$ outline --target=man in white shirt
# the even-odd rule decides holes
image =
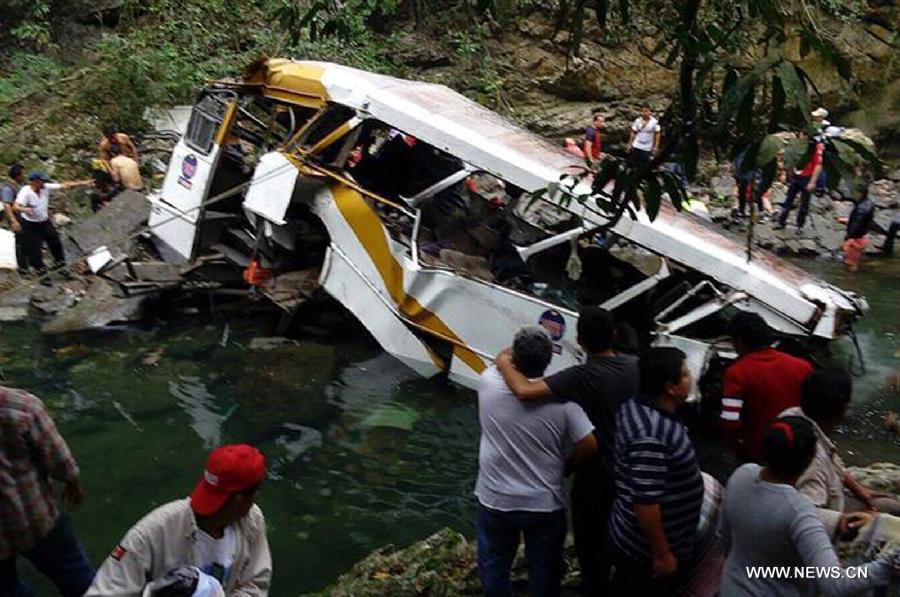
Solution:
[[[159,507],[148,514],[131,529],[103,563],[85,597],[140,597],[148,581],[180,566],[193,566],[220,583],[228,597],[265,597],[269,590],[272,567],[263,514],[255,502],[256,494],[266,474],[265,458],[257,449],[245,444],[220,446],[210,454],[203,474],[189,498],[177,500]]]
[[[628,145],[629,149],[629,160],[634,164],[640,166],[649,164],[654,156],[658,151],[661,135],[661,128],[657,120],[651,114],[650,106],[644,104],[641,108],[641,113],[631,126]]]
[[[45,240],[57,267],[64,265],[65,256],[59,236],[49,216],[49,191],[86,186],[92,184],[91,180],[60,183],[50,183],[48,178],[43,172],[34,171],[29,174],[28,184],[19,189],[12,209],[21,214],[24,256],[27,264],[19,269],[27,271],[30,266],[41,276],[46,273],[42,251]],[[45,278],[42,282],[49,284],[49,279]]]
[[[478,568],[485,594],[489,596],[511,595],[510,571],[520,538],[524,534],[531,595],[554,595],[558,593],[563,573],[563,547],[566,534],[565,501],[562,484],[567,459],[571,453],[577,466],[596,456],[597,442],[592,432],[594,427],[582,408],[574,402],[520,401],[511,391],[496,367],[492,366],[482,374],[478,390],[479,419],[481,427],[478,474],[475,491],[479,503],[477,526],[478,548]],[[512,364],[528,378],[540,377],[551,360],[553,348],[550,337],[542,327],[525,327],[516,334],[512,350]]]

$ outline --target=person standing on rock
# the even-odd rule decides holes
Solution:
[[[19,556],[24,557],[53,582],[60,594],[66,597],[81,597],[90,585],[94,575],[94,569],[88,560],[67,514],[59,510],[52,496],[51,479],[64,483],[62,497],[66,507],[73,508],[82,503],[83,491],[79,479],[79,468],[68,447],[40,399],[20,389],[0,387],[0,596],[25,596],[33,594],[16,573],[16,561]]]
[[[756,313],[741,311],[732,318],[729,324],[729,332],[738,358],[727,368],[724,376],[721,414],[719,424],[721,438],[724,444],[734,452],[742,462],[761,462],[763,434],[770,424],[783,410],[800,405],[801,385],[805,377],[812,372],[812,366],[804,360],[779,351],[770,346],[773,340],[770,328],[762,317]]]
[[[854,207],[848,218],[845,238],[842,246],[844,266],[850,271],[857,271],[865,249],[869,241],[868,232],[874,217],[874,203],[869,197],[867,184],[863,184],[858,191]]]
[[[523,534],[529,577],[529,594],[535,596],[553,596],[559,593],[564,567],[563,551],[567,527],[563,481],[567,460],[571,455],[577,467],[596,456],[597,443],[592,432],[594,427],[582,408],[573,402],[519,402],[495,365],[482,372],[478,388],[478,413],[481,430],[479,453],[479,469],[475,490],[478,503],[477,535],[478,545],[478,570],[485,594],[490,597],[511,597],[510,572],[520,539]],[[512,364],[527,378],[540,378],[551,359],[554,345],[545,329],[536,326],[521,329],[515,336],[510,356]]]
[[[46,272],[43,259],[43,244],[46,242],[57,267],[61,267],[65,262],[64,250],[57,231],[49,217],[49,195],[51,191],[92,185],[92,180],[76,181],[61,183],[50,183],[48,177],[40,171],[30,172],[28,179],[29,184],[19,190],[13,207],[21,215],[21,219],[24,250],[27,266],[35,269],[38,275],[43,276]],[[50,285],[50,278],[43,278],[42,283]]]
[[[24,169],[21,164],[16,163],[11,166],[8,172],[8,180],[0,186],[0,198],[3,204],[3,208],[12,231],[15,235],[15,251],[18,271],[20,275],[25,276],[28,272],[28,267],[24,249],[21,221],[21,216],[14,210],[14,202],[19,191],[25,183]]]
[[[694,544],[704,493],[704,485],[693,445],[686,428],[676,412],[689,396],[692,381],[684,353],[675,347],[655,347],[649,349],[640,359],[640,394],[622,403],[616,414],[615,438],[616,496],[610,523],[610,536],[613,555],[613,571],[609,595],[620,597],[657,597],[675,595],[686,577],[694,554]]]
[[[810,141],[811,146],[810,159],[801,169],[795,169],[791,178],[776,228],[785,228],[788,215],[799,192],[801,196],[801,201],[797,216],[796,224],[798,231],[802,230],[808,213],[811,193],[815,188],[819,176],[822,170],[823,155],[825,147],[823,138],[817,134]]]
[[[606,553],[608,523],[615,495],[614,439],[616,410],[620,404],[638,393],[638,358],[620,353],[613,348],[618,338],[616,320],[610,312],[597,306],[581,308],[577,325],[577,343],[587,355],[586,361],[542,379],[531,379],[516,367],[508,350],[497,357],[497,368],[514,396],[523,402],[542,401],[573,402],[581,406],[595,428],[594,434],[598,445],[598,456],[576,471],[571,493],[573,532],[582,578],[582,594],[591,596],[605,593],[610,563]]]
[[[602,131],[605,121],[605,117],[600,113],[594,113],[591,124],[586,130],[583,141],[583,151],[590,161],[596,161],[600,159],[600,155],[602,142]]]
[[[632,124],[628,143],[629,151],[629,161],[635,166],[647,166],[658,151],[661,135],[661,128],[656,118],[652,117],[649,105],[643,104],[640,115]]]
[[[204,471],[189,498],[176,500],[153,510],[132,527],[103,563],[84,597],[142,597],[148,583],[181,566],[192,566],[215,580],[229,597],[264,597],[268,595],[272,572],[272,565],[263,513],[254,501],[266,474],[265,457],[254,447],[242,443],[218,447],[209,454]]]

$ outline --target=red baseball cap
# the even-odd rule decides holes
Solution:
[[[260,451],[246,443],[222,446],[212,451],[209,455],[203,475],[196,485],[190,496],[190,504],[193,511],[202,516],[208,516],[218,511],[227,499],[232,495],[259,484],[264,478],[266,470],[265,459]]]

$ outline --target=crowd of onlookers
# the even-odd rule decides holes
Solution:
[[[587,356],[586,362],[544,377],[554,349],[550,338],[541,327],[527,327],[518,332],[511,345],[482,376],[478,393],[481,434],[477,496],[478,567],[486,595],[511,595],[510,572],[520,541],[524,539],[531,595],[557,595],[563,575],[566,526],[565,474],[575,473],[569,502],[583,595],[691,595],[695,596],[855,594],[891,584],[900,574],[900,552],[887,550],[862,567],[850,569],[839,563],[834,544],[853,537],[876,516],[900,515],[900,504],[894,496],[880,495],[858,482],[845,468],[828,434],[845,415],[852,393],[851,377],[843,370],[828,368],[814,370],[808,362],[772,347],[775,339],[766,322],[756,313],[740,312],[730,320],[730,333],[737,356],[724,375],[719,426],[722,444],[732,450],[740,463],[724,487],[700,469],[691,435],[680,417],[693,386],[684,352],[672,346],[651,347],[640,358],[616,352],[616,323],[609,311],[589,306],[578,315],[578,341]],[[787,575],[756,578],[750,571],[757,567],[789,567]],[[830,571],[821,575],[796,573],[795,567]]]

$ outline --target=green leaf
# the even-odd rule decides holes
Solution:
[[[766,167],[770,164],[775,164],[778,152],[785,148],[785,141],[779,136],[775,134],[770,134],[765,137],[761,143],[755,160],[757,166]]]
[[[840,153],[844,153],[844,145],[856,154],[863,160],[872,164],[878,163],[880,161],[877,155],[874,151],[874,145],[870,147],[866,144],[860,141],[852,139],[836,137],[830,137],[826,140],[835,147]]]
[[[644,206],[648,216],[651,221],[655,220],[658,214],[660,208],[661,202],[662,189],[660,183],[655,176],[651,176],[646,179],[643,191]]]
[[[803,122],[808,123],[810,116],[810,101],[806,85],[799,74],[799,70],[793,63],[787,62],[783,62],[780,66],[778,72],[784,91],[786,105],[796,108],[800,113]]]
[[[682,211],[687,200],[687,196],[685,191],[678,182],[675,176],[667,172],[662,172],[662,178],[663,186],[673,205],[678,211]]]

